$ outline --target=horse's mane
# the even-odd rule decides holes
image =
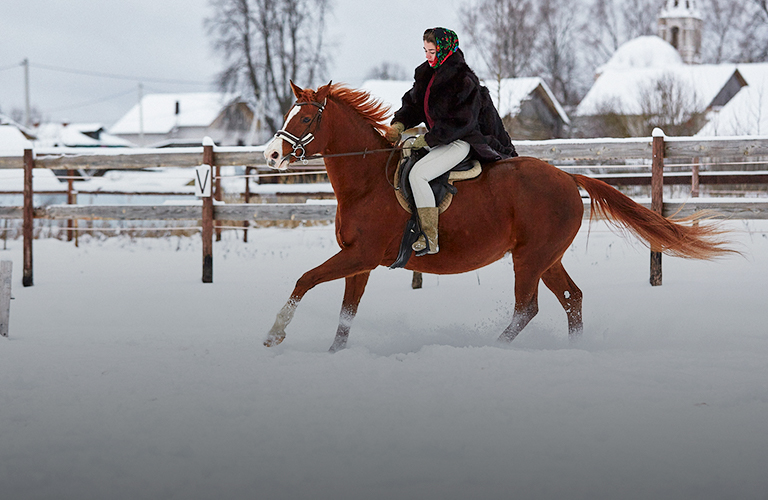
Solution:
[[[387,123],[390,113],[390,108],[380,100],[374,97],[369,93],[363,90],[350,88],[343,84],[332,84],[330,90],[329,97],[349,106],[362,118],[381,134],[385,133],[389,127]],[[315,97],[313,91],[306,90],[301,100],[311,100]]]
[[[391,112],[390,107],[364,90],[350,88],[342,84],[332,84],[330,92],[330,96],[346,104],[356,111],[360,116],[380,133],[384,133],[389,127],[387,122]]]

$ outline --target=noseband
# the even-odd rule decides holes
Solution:
[[[297,102],[295,106],[313,105],[317,107],[318,111],[308,124],[302,135],[298,137],[283,129],[277,131],[275,136],[287,141],[292,147],[294,151],[283,157],[282,162],[291,156],[301,161],[306,165],[307,163],[305,147],[314,140],[315,136],[310,131],[314,123],[315,130],[319,127],[322,117],[323,112],[327,103],[327,97],[322,103],[313,101],[305,102]]]

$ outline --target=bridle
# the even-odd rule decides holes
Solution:
[[[292,156],[301,161],[304,165],[308,165],[309,159],[306,155],[305,147],[315,139],[314,135],[310,130],[314,123],[316,131],[319,126],[327,103],[327,97],[322,103],[314,101],[300,102],[296,102],[294,106],[314,105],[319,110],[308,124],[301,136],[297,137],[284,129],[280,129],[275,133],[275,137],[278,137],[286,141],[292,146],[293,150],[282,158],[281,163]],[[353,156],[362,155],[364,159],[366,155],[373,153],[386,152],[390,152],[385,169],[385,174],[387,181],[395,190],[399,189],[390,182],[388,176],[389,165],[395,152],[403,150],[403,147],[398,146],[390,148],[344,153],[323,155],[319,154],[314,155],[310,158],[321,158],[334,157]]]
[[[278,130],[275,135],[289,143],[293,147],[293,151],[286,155],[282,158],[282,162],[292,156],[301,161],[305,166],[308,162],[305,147],[315,139],[314,135],[310,130],[314,124],[314,130],[316,131],[320,124],[323,112],[327,103],[327,97],[322,103],[313,101],[295,103],[295,106],[313,105],[319,110],[308,124],[302,135],[298,137],[283,129]]]

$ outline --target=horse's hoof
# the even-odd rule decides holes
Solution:
[[[334,353],[344,349],[346,348],[346,341],[342,342],[334,342],[330,348],[329,351],[330,353]]]
[[[497,342],[507,344],[512,342],[516,337],[516,335],[506,334],[508,333],[502,333],[497,340]]]
[[[269,347],[273,347],[278,345],[283,342],[284,338],[285,340],[285,335],[279,336],[274,336],[270,335],[264,343],[264,346]]]

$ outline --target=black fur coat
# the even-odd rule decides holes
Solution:
[[[429,114],[433,121],[433,125],[425,135],[425,140],[430,147],[443,144],[448,144],[460,138],[470,144],[472,156],[482,162],[490,162],[517,156],[513,145],[491,100],[488,89],[481,85],[478,78],[465,61],[463,54],[460,49],[444,61],[442,65],[434,69],[426,62],[416,68],[414,86],[402,97],[402,106],[394,115],[393,122],[402,122],[407,129],[427,121],[424,110],[424,96],[430,80],[434,74],[435,78],[430,90],[429,103]]]

